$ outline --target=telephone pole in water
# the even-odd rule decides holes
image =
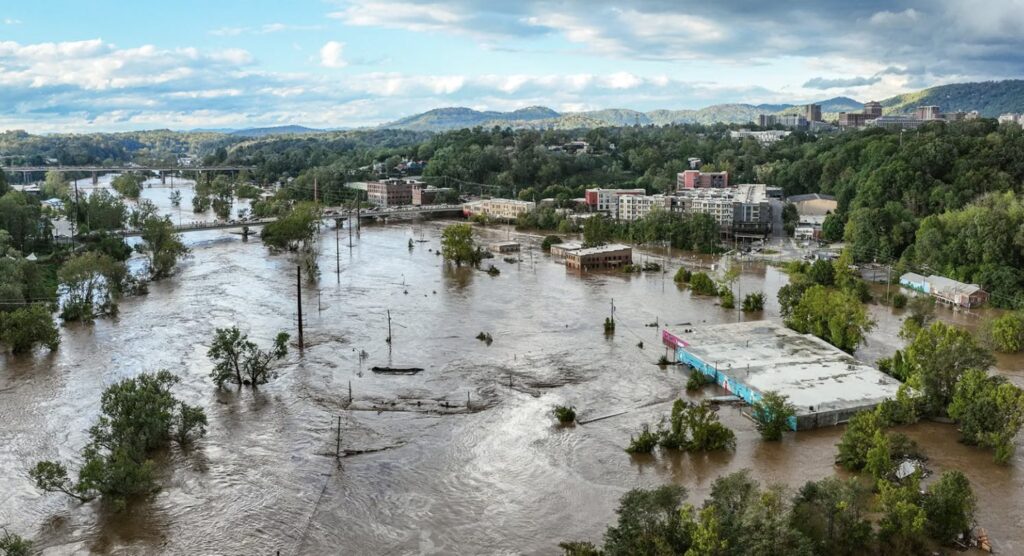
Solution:
[[[298,342],[300,350],[304,349],[303,322],[301,300],[301,265],[297,265],[297,304],[298,326]]]

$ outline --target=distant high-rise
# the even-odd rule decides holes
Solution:
[[[934,120],[939,119],[941,115],[939,106],[930,105],[932,106],[920,106],[916,108],[915,115],[918,120]]]
[[[864,115],[868,116],[868,119],[876,118],[882,116],[882,108],[881,104],[875,101],[870,101],[864,104],[863,113]]]
[[[813,122],[822,121],[822,115],[821,106],[817,104],[809,104],[805,106],[805,113],[804,117],[806,118],[808,122]]]
[[[758,117],[758,123],[760,127],[764,128],[771,127],[777,124],[778,120],[777,116],[768,114],[760,114]]]

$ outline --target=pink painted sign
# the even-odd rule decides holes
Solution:
[[[680,338],[676,336],[666,329],[663,329],[662,333],[662,337],[663,343],[667,346],[672,348],[687,347],[689,344]]]

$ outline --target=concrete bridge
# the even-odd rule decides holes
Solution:
[[[335,220],[336,225],[351,217],[362,219],[413,217],[425,215],[451,215],[462,214],[462,205],[427,205],[425,206],[405,206],[380,209],[350,210],[346,207],[329,207],[324,209],[322,218]],[[275,221],[275,217],[254,219],[225,221],[195,221],[174,225],[174,232],[179,233],[185,233],[198,231],[228,229],[242,229],[247,232],[249,228],[262,226]],[[124,237],[137,237],[141,235],[141,230],[124,230],[119,233]]]
[[[25,184],[33,174],[54,171],[69,173],[91,173],[93,184],[97,183],[99,175],[108,173],[149,172],[158,174],[162,183],[166,183],[166,175],[181,172],[197,172],[201,175],[222,172],[238,172],[242,170],[253,170],[255,167],[237,166],[206,166],[184,167],[164,165],[142,166],[127,165],[111,166],[52,166],[0,166],[0,170],[13,174],[22,174]]]

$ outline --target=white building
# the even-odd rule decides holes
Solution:
[[[645,195],[646,191],[642,188],[628,189],[616,189],[592,188],[585,191],[585,200],[590,210],[607,214],[613,217],[617,215],[619,199],[623,196],[632,195]]]
[[[730,131],[730,138],[735,139],[753,138],[763,145],[768,145],[776,142],[786,137],[793,132],[786,130],[751,131],[745,130],[736,130]]]
[[[492,218],[503,220],[514,220],[521,214],[532,211],[535,207],[535,203],[530,201],[524,201],[512,199],[492,198],[468,202],[463,205],[463,214],[468,217],[478,215],[482,215]]]
[[[619,198],[618,202],[617,219],[631,222],[645,217],[654,210],[666,207],[665,195],[624,195]]]
[[[998,121],[1000,124],[1005,123],[1015,123],[1019,125],[1024,125],[1024,114],[1014,113],[1004,113],[998,117]]]

